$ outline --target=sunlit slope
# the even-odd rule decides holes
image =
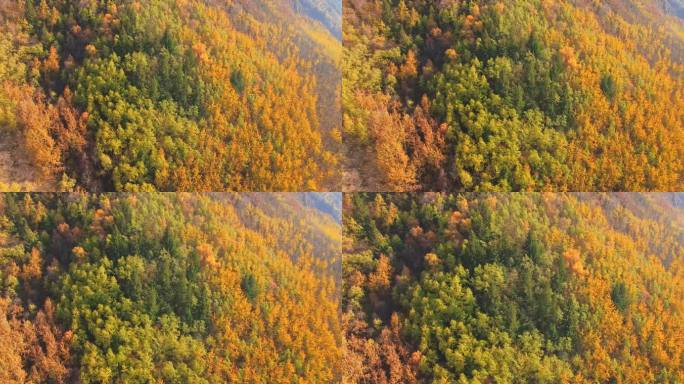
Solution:
[[[339,263],[339,245],[329,234],[329,215],[310,210],[305,217],[270,210],[271,205],[285,209],[295,202],[288,197],[260,195],[145,194],[109,195],[17,195],[0,197],[0,298],[2,339],[12,349],[3,349],[6,364],[0,365],[0,377],[37,382],[188,382],[195,383],[332,382],[340,376],[341,338],[338,291],[335,272]]]
[[[330,26],[308,15],[305,9],[311,9],[301,5],[298,1],[278,1],[266,0],[255,2],[233,2],[230,12],[237,27],[249,30],[249,23],[245,23],[252,16],[262,22],[266,20],[270,28],[271,34],[267,44],[279,57],[286,57],[296,51],[303,61],[298,64],[300,72],[314,75],[316,80],[318,122],[324,146],[329,152],[326,158],[330,164],[325,178],[325,190],[339,190],[340,166],[341,127],[342,117],[341,101],[339,97],[342,77],[340,66],[342,55],[342,44],[338,36],[331,32]],[[341,24],[341,16],[336,22],[334,29],[339,29]],[[335,8],[335,1],[331,1],[328,7]],[[337,2],[336,6],[341,8],[341,2]],[[245,11],[249,17],[245,18]]]
[[[339,77],[333,68],[340,44],[321,23],[291,9],[286,13],[277,11],[277,4],[269,1],[183,1],[153,0],[141,2],[116,1],[103,4],[93,1],[76,3],[62,0],[38,1],[29,0],[8,4],[2,8],[5,67],[18,69],[12,81],[19,96],[2,105],[18,131],[22,151],[43,173],[62,181],[58,187],[67,189],[75,183],[89,190],[184,190],[221,191],[225,190],[284,191],[329,189],[335,173],[337,144],[333,130],[340,120],[324,112],[326,105],[335,106],[334,90],[328,95],[321,94],[326,88],[336,89]],[[310,34],[293,26],[300,23],[307,26]]]
[[[343,94],[345,106],[345,134],[349,142],[348,157],[357,152],[364,160],[349,165],[360,174],[359,182],[374,181],[376,188],[360,185],[361,190],[538,190],[604,191],[679,190],[684,182],[683,146],[684,116],[682,111],[684,22],[658,3],[627,0],[591,1],[552,1],[540,0],[452,2],[398,1],[351,1],[345,4],[345,86]]]
[[[345,251],[343,263],[345,320],[348,350],[348,382],[436,382],[505,381],[514,383],[653,382],[675,383],[683,380],[684,256],[681,197],[668,194],[562,194],[546,193],[492,194],[455,194],[350,194],[345,201]]]

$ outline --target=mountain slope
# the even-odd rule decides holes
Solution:
[[[206,383],[221,382],[333,382],[340,376],[341,339],[337,279],[339,264],[339,225],[327,214],[312,210],[300,214],[298,196],[258,194],[6,194],[0,198],[0,339],[13,349],[3,350],[0,377],[33,382],[178,382]]]
[[[684,20],[665,12],[662,3],[637,0],[614,0],[604,1],[570,0],[557,1],[535,0],[497,1],[355,0],[344,3],[345,27],[344,99],[346,156],[349,173],[358,173],[356,190],[512,191],[668,191],[681,189],[684,182],[683,109]]]
[[[17,61],[23,69],[11,80],[27,103],[8,102],[2,105],[19,130],[21,152],[48,175],[90,190],[103,191],[195,190],[204,191],[245,190],[256,191],[333,189],[336,173],[340,114],[337,94],[340,42],[319,22],[271,0],[221,2],[152,0],[141,2],[116,1],[105,4],[98,1],[28,0],[3,4],[1,8],[3,47],[12,55],[3,56],[3,65],[12,68]]]
[[[430,193],[422,194],[354,194],[345,196],[345,246],[343,260],[345,324],[348,349],[346,361],[348,382],[365,383],[390,382],[509,382],[513,383],[596,382],[679,382],[683,380],[684,290],[684,212],[676,206],[682,195],[623,193],[613,194],[511,193],[448,194]]]

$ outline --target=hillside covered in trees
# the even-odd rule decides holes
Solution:
[[[670,191],[684,188],[684,6],[680,0],[557,0],[345,0],[344,5],[344,136],[348,154],[345,165],[345,190],[378,191],[424,190],[429,191]]]
[[[684,196],[675,194],[563,194],[559,193],[401,194],[356,194],[344,195],[343,307],[347,344],[345,366],[347,383],[678,383],[684,382]]]
[[[5,144],[0,149],[0,185],[4,190],[71,189],[78,186],[91,191],[187,191],[336,190],[341,125],[340,90],[341,21],[333,18],[342,11],[338,1],[283,1],[116,0],[110,1],[26,0],[0,2],[0,137]]]
[[[325,383],[339,380],[342,352],[342,331],[339,315],[339,284],[341,226],[331,213],[315,208],[307,194],[2,194],[0,204],[0,382],[5,383]],[[317,199],[339,204],[340,194]]]

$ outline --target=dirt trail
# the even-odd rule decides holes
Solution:
[[[0,191],[51,191],[55,190],[55,186],[54,181],[48,179],[35,167],[31,163],[27,156],[20,151],[17,138],[13,135],[0,132]]]

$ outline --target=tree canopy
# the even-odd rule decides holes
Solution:
[[[677,194],[554,194],[550,193],[404,194],[357,194],[344,196],[343,304],[345,329],[347,337],[346,378],[349,383],[586,383],[677,383],[684,380],[684,236],[684,204]]]
[[[339,104],[335,92],[340,82],[337,53],[341,44],[324,25],[309,18],[308,13],[270,0],[217,2],[156,0],[134,1],[105,1],[27,0],[6,4],[0,11],[3,22],[0,46],[3,53],[2,95],[3,112],[0,129],[11,130],[20,138],[21,149],[44,174],[91,191],[272,191],[332,189],[336,176]],[[316,10],[315,4],[305,9]],[[307,25],[304,31],[297,24]]]
[[[339,377],[342,345],[338,288],[340,225],[331,214],[312,206],[304,195],[197,194],[5,194],[0,197],[0,335],[3,343],[0,376],[4,383],[155,383],[265,383],[322,383],[334,381]]]
[[[347,172],[360,174],[348,189],[366,191],[545,191],[680,191],[684,183],[684,75],[684,21],[658,2],[637,0],[595,1],[495,0],[349,0],[344,6],[344,132],[347,149]]]

